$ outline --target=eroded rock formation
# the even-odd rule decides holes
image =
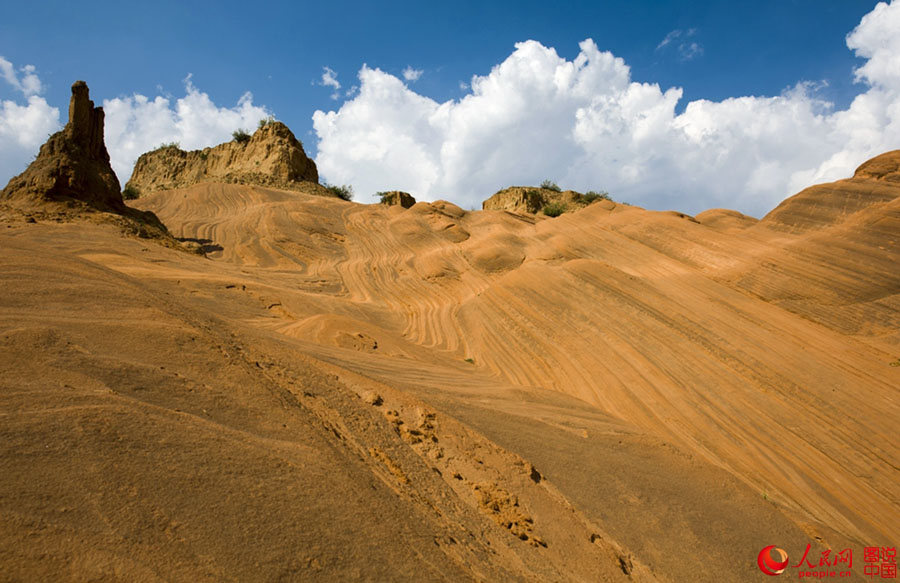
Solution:
[[[41,148],[37,157],[22,174],[12,179],[0,195],[0,200],[28,203],[79,201],[99,210],[121,212],[126,208],[121,197],[119,182],[110,165],[110,159],[104,143],[104,114],[102,108],[96,107],[89,98],[89,90],[84,80],[73,83],[69,109],[69,120],[63,130],[52,135]]]
[[[578,210],[598,200],[608,200],[608,197],[602,197],[598,195],[585,195],[571,190],[561,191],[546,188],[517,186],[512,186],[497,192],[482,203],[483,210],[506,210],[512,212],[538,214],[547,206],[553,204],[558,205],[561,212],[570,212]]]
[[[401,191],[389,191],[382,194],[380,203],[391,206],[398,205],[404,208],[409,208],[416,204],[415,198],[408,193]]]
[[[141,196],[164,190],[187,187],[202,182],[216,182],[250,184],[291,190],[299,189],[302,182],[318,183],[318,175],[315,163],[307,157],[301,144],[286,125],[278,121],[266,123],[246,140],[236,140],[201,150],[185,151],[175,146],[166,146],[144,154],[138,159],[131,177],[126,186],[127,190]]]

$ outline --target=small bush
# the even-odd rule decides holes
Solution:
[[[208,157],[208,152],[204,150],[200,152],[199,156],[201,160],[206,161]]]
[[[176,141],[171,142],[159,144],[161,145],[156,148],[156,150],[169,149],[169,148],[180,149],[180,143]]]
[[[273,115],[272,117],[271,115],[265,118],[261,119],[258,124],[258,129],[261,129],[276,122],[276,120]]]
[[[243,129],[238,129],[233,132],[232,136],[234,141],[240,144],[243,144],[249,141],[252,136]]]
[[[581,201],[587,204],[591,204],[599,200],[611,200],[611,198],[608,193],[609,192],[603,191],[598,192],[594,191],[589,191],[581,196]]]
[[[557,217],[564,213],[567,209],[567,205],[563,203],[559,202],[554,202],[545,206],[542,211],[545,215],[551,217]]]
[[[544,180],[541,184],[541,188],[557,192],[561,192],[561,188],[556,184],[548,179],[549,180]]]
[[[351,201],[353,198],[353,190],[352,186],[348,185],[343,185],[339,186],[335,185],[330,185],[326,183],[322,185],[324,186],[336,196],[341,199],[347,201]]]
[[[378,191],[380,192],[376,192],[374,196],[380,200],[378,201],[382,204],[386,204],[389,197],[391,193],[387,191]]]
[[[126,186],[122,192],[122,198],[125,200],[134,200],[139,198],[140,194],[136,188],[132,186]]]

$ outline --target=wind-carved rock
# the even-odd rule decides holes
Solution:
[[[408,193],[401,191],[390,191],[388,192],[381,193],[381,199],[379,203],[390,206],[396,206],[398,205],[404,208],[409,208],[416,204],[415,198]]]
[[[126,208],[121,197],[119,182],[110,165],[110,159],[104,143],[104,114],[102,108],[96,107],[89,98],[89,91],[85,81],[78,81],[72,85],[68,122],[62,131],[53,134],[41,148],[37,157],[22,174],[12,179],[0,194],[0,200],[27,203],[79,201],[99,210],[122,213]]]
[[[262,125],[249,139],[224,143],[212,148],[185,152],[176,146],[164,146],[139,157],[126,188],[142,196],[161,191],[187,187],[201,182],[216,182],[248,184],[284,189],[308,189],[311,183],[318,183],[318,173],[314,162],[307,157],[300,142],[284,123],[272,121]]]

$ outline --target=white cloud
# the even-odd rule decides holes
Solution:
[[[15,89],[21,92],[25,97],[29,97],[41,94],[43,90],[40,80],[36,73],[36,68],[32,65],[26,65],[20,68],[19,73],[23,74],[20,78],[11,62],[0,56],[0,76]]]
[[[415,69],[408,65],[402,72],[403,77],[406,81],[413,82],[417,81],[422,75],[425,71],[420,69]]]
[[[679,58],[683,61],[691,60],[703,54],[704,50],[702,46],[695,42],[679,44]]]
[[[333,88],[333,92],[331,96],[332,100],[336,100],[340,97],[339,90],[341,89],[341,85],[338,81],[336,72],[328,67],[323,67],[323,73],[319,85]]]
[[[659,50],[663,48],[681,36],[682,32],[679,28],[668,33],[664,38],[658,45],[655,49]]]
[[[847,38],[848,46],[868,61],[856,72],[864,91],[843,111],[817,97],[816,84],[802,81],[775,97],[734,97],[717,102],[702,100],[687,103],[683,114],[674,113],[683,90],[634,81],[624,61],[598,49],[591,39],[580,43],[580,54],[570,62],[535,40],[517,44],[513,53],[486,76],[472,78],[471,91],[461,99],[440,103],[411,91],[399,78],[365,66],[359,73],[360,93],[333,112],[316,111],[312,120],[319,140],[317,162],[321,174],[331,182],[353,184],[360,193],[402,189],[427,200],[445,197],[465,207],[476,205],[499,188],[513,184],[536,184],[547,178],[574,190],[608,190],[614,198],[655,208],[674,208],[692,213],[721,205],[759,216],[806,185],[850,176],[858,163],[900,144],[900,1],[877,6]]]
[[[272,114],[264,107],[255,106],[249,92],[242,96],[235,107],[221,107],[212,102],[209,96],[194,86],[189,75],[185,80],[185,95],[180,98],[157,96],[152,99],[140,94],[104,100],[105,120],[105,141],[110,154],[112,167],[123,184],[129,179],[137,156],[164,143],[177,142],[185,149],[198,149],[229,141],[235,129],[255,130],[259,120]],[[12,177],[22,172],[49,135],[61,128],[58,109],[48,105],[44,98],[31,95],[24,106],[8,100],[0,102],[0,182],[3,186]],[[26,77],[22,82],[23,86],[41,84],[33,68],[23,67]],[[0,72],[5,79],[7,67],[0,60]],[[35,82],[27,81],[29,75],[35,78]]]
[[[670,45],[676,46],[677,56],[680,61],[688,61],[702,55],[704,51],[703,47],[697,42],[686,40],[695,35],[697,31],[696,27],[686,30],[676,29],[668,33],[657,46],[655,50],[659,51]]]
[[[878,87],[892,87],[896,90],[900,84],[900,6],[895,2],[889,5],[881,1],[871,12],[863,17],[859,26],[847,36],[847,45],[856,52],[857,56],[868,59],[867,63],[855,71],[857,81],[865,82]]]
[[[21,79],[17,76],[15,67],[8,61],[0,56],[0,77],[26,96],[25,105],[11,100],[0,101],[0,188],[6,185],[9,179],[23,171],[31,161],[49,135],[60,129],[59,110],[49,105],[44,98],[37,95],[43,88],[34,67],[28,64],[18,70],[24,74]]]
[[[194,86],[189,75],[185,80],[185,95],[173,101],[171,97],[156,96],[152,99],[139,94],[102,101],[105,112],[105,137],[113,168],[123,184],[129,179],[135,162],[139,155],[155,148],[163,143],[178,142],[183,150],[199,149],[231,140],[233,131],[241,128],[251,132],[257,127],[258,121],[271,115],[267,109],[254,105],[249,91],[242,96],[235,107],[221,107],[212,102],[209,96]]]

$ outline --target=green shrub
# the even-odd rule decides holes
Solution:
[[[259,120],[258,127],[258,129],[261,129],[276,122],[276,119],[271,115]]]
[[[249,133],[242,129],[238,129],[233,132],[232,136],[234,141],[240,144],[244,144],[250,140],[251,136]]]
[[[548,179],[549,180],[544,180],[541,184],[541,188],[557,192],[561,192],[561,188],[556,184]]]
[[[611,200],[611,198],[608,193],[609,192],[603,191],[598,192],[594,191],[589,191],[581,196],[581,201],[587,204],[591,204],[599,200]]]
[[[122,198],[125,200],[134,200],[140,197],[140,193],[136,188],[132,186],[126,186],[122,192]]]
[[[386,204],[389,197],[391,193],[387,191],[378,191],[380,192],[376,192],[374,196],[380,200],[378,201],[382,204]]]
[[[347,201],[351,201],[353,198],[353,190],[352,186],[348,185],[343,185],[339,186],[335,185],[331,185],[324,183],[323,185],[336,196],[341,199]]]
[[[564,213],[567,208],[567,204],[560,202],[553,202],[547,205],[541,210],[545,215],[551,217],[557,217]]]
[[[180,149],[180,143],[176,141],[175,141],[167,143],[163,143],[158,146],[155,151],[171,148],[178,149]]]

